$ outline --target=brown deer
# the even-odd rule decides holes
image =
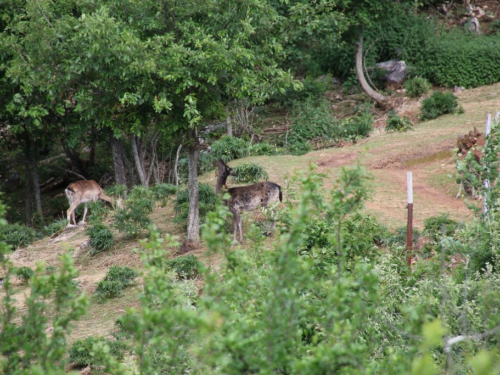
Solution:
[[[87,204],[89,202],[94,202],[100,199],[105,201],[114,206],[122,207],[121,201],[120,199],[114,202],[112,198],[108,196],[96,181],[92,180],[81,180],[72,183],[65,189],[65,193],[68,199],[70,206],[67,212],[68,227],[73,227],[77,226],[74,212],[79,205],[83,203],[85,204],[84,214],[81,223],[84,224],[88,209]],[[72,219],[74,224],[72,224],[71,219]]]
[[[237,173],[220,159],[218,161],[218,175],[216,187],[216,193],[219,194],[224,186],[231,197],[225,201],[225,202],[233,216],[233,232],[235,242],[236,238],[237,229],[239,229],[240,238],[240,242],[243,242],[241,213],[244,211],[250,211],[258,209],[260,207],[266,207],[274,203],[282,202],[282,194],[280,186],[272,182],[261,182],[250,185],[231,188],[227,188],[227,179],[230,175],[236,177]],[[274,230],[276,224],[274,221],[270,230]]]
[[[480,132],[475,126],[468,134],[462,135],[457,138],[457,154],[459,159],[462,160],[466,157],[469,151],[471,151],[473,155],[474,159],[477,163],[481,164],[481,160],[483,156],[482,148],[485,146],[485,135]],[[472,196],[475,200],[480,200],[482,197],[475,193],[475,189],[471,186],[469,181],[462,180],[460,183],[459,190],[455,198],[459,198],[463,189],[467,193],[465,194]]]

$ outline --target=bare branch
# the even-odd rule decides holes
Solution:
[[[448,339],[445,344],[445,349],[444,347],[445,352],[450,353],[452,345],[453,345],[462,341],[472,340],[474,341],[478,341],[496,333],[496,332],[500,330],[500,324],[492,329],[487,331],[483,333],[472,335],[461,335]]]

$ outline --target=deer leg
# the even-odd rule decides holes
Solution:
[[[238,224],[239,216],[236,212],[233,212],[233,237],[235,242],[236,240],[236,236]]]
[[[456,198],[459,198],[463,187],[463,181],[461,181],[459,186],[459,190],[456,196]]]
[[[244,242],[243,241],[242,228],[242,220],[240,214],[238,217],[238,224],[240,236],[240,243]]]
[[[270,229],[270,232],[269,237],[272,237],[274,235],[274,231],[276,226],[276,221],[272,221]]]
[[[88,208],[87,203],[85,203],[84,212],[83,218],[80,223],[83,224],[85,224],[86,214],[87,216]]]
[[[75,210],[78,206],[79,205],[75,203],[77,202],[73,202],[70,207],[67,211],[67,217],[68,223],[67,227],[75,227],[76,225],[75,214],[74,212]],[[75,224],[73,224],[71,223],[71,219],[72,219]]]

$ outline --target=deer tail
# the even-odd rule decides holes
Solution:
[[[278,186],[279,190],[279,199],[281,203],[282,201],[282,195],[281,186]]]

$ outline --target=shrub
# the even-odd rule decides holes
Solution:
[[[108,250],[112,246],[114,242],[114,238],[112,232],[103,224],[96,224],[85,229],[87,234],[90,238],[90,244],[92,248],[92,255]]]
[[[445,114],[457,113],[457,108],[458,104],[457,102],[457,98],[451,93],[434,92],[430,97],[423,100],[421,109],[421,113],[419,117],[423,121],[433,119]]]
[[[339,140],[342,136],[342,131],[339,122],[335,119],[331,113],[331,105],[329,101],[325,99],[317,100],[310,99],[304,102],[296,102],[293,109],[291,121],[291,130],[288,137],[287,151],[295,155],[301,155],[311,149],[311,145],[307,145],[308,141],[315,139],[318,140]]]
[[[107,281],[117,281],[121,283],[125,287],[129,286],[134,279],[138,276],[137,272],[128,267],[112,266],[108,272],[104,280]]]
[[[103,303],[109,299],[118,297],[122,295],[123,289],[130,285],[132,281],[138,274],[133,270],[127,267],[112,266],[108,272],[105,278],[97,284],[95,296],[98,303]]]
[[[119,360],[123,359],[124,353],[129,347],[123,341],[111,340],[101,337],[88,337],[82,340],[78,340],[74,342],[69,350],[69,361],[76,365],[81,367],[90,366],[94,368],[101,364],[98,356],[96,357],[94,350],[94,346],[98,343],[103,343],[109,347],[109,354],[116,359]]]
[[[51,236],[56,233],[63,230],[66,227],[67,223],[67,219],[62,219],[45,226],[41,229],[41,235],[47,237]]]
[[[235,137],[231,137],[226,135],[222,137],[211,145],[211,151],[212,157],[216,160],[220,158],[226,163],[232,160],[244,157],[248,155],[249,143],[243,139]]]
[[[251,156],[271,156],[275,155],[282,154],[282,150],[278,149],[277,148],[276,146],[268,143],[262,142],[264,143],[258,143],[250,145],[250,146],[248,150],[248,155]]]
[[[151,190],[153,199],[162,201],[162,205],[165,206],[166,204],[166,200],[171,196],[175,195],[178,191],[178,187],[172,184],[165,183],[161,183],[151,187],[150,190]]]
[[[9,224],[4,226],[0,226],[0,240],[10,245],[15,249],[19,247],[24,247],[32,243],[36,238],[36,234],[35,230],[24,225],[18,224]]]
[[[388,118],[386,122],[386,125],[385,130],[388,132],[395,131],[402,132],[410,130],[413,128],[413,125],[408,117],[404,116],[406,117],[401,118],[395,111],[391,110],[388,114]]]
[[[498,37],[486,36],[468,35],[464,32],[451,32],[429,40],[416,62],[420,74],[424,76],[437,85],[451,88],[455,86],[462,86],[468,88],[492,84],[500,81],[500,41]]]
[[[404,84],[404,87],[408,96],[415,98],[419,97],[426,93],[430,90],[431,86],[428,80],[422,77],[416,77],[407,80]]]
[[[257,182],[261,180],[266,180],[269,178],[268,174],[263,167],[255,163],[245,163],[240,165],[233,168],[233,172],[237,173],[237,176],[232,176],[232,180],[238,183],[248,183]]]
[[[442,237],[450,237],[454,235],[456,230],[457,230],[458,224],[457,222],[449,218],[447,214],[441,214],[437,216],[430,217],[424,220],[424,233],[428,236],[434,241],[438,241]]]
[[[106,215],[109,211],[108,207],[106,205],[103,201],[97,200],[99,201],[92,202],[88,202],[88,211],[87,222],[90,224],[97,224],[102,223]],[[83,207],[83,205],[80,206]]]
[[[388,236],[386,240],[389,245],[394,245],[406,247],[407,243],[407,226],[401,226],[396,229],[394,234]],[[412,235],[412,246],[416,246],[418,241],[421,236],[420,230],[413,228]]]
[[[348,139],[354,141],[368,136],[373,130],[373,116],[369,113],[363,112],[350,119],[343,123],[342,138]]]
[[[208,184],[201,183],[197,186],[199,186],[199,207],[200,223],[204,222],[207,213],[213,210],[219,198],[216,194],[214,189]],[[174,221],[178,223],[186,223],[188,215],[189,205],[189,194],[188,189],[183,189],[177,194],[175,208],[176,216]]]
[[[127,237],[132,238],[137,236],[150,225],[151,221],[147,215],[153,210],[154,204],[152,191],[142,186],[136,186],[130,193],[125,203],[125,208],[116,210],[114,215],[115,221],[112,225],[115,228],[120,232],[124,233]]]
[[[105,190],[108,195],[123,199],[126,197],[127,193],[127,189],[126,185],[116,184],[116,185],[109,187],[108,186]]]
[[[203,265],[196,256],[192,255],[188,255],[186,256],[182,256],[172,259],[167,262],[167,267],[176,271],[177,277],[180,279],[192,279],[196,278],[202,269]]]
[[[16,269],[16,276],[25,284],[27,284],[34,274],[34,271],[29,267],[20,267]]]

